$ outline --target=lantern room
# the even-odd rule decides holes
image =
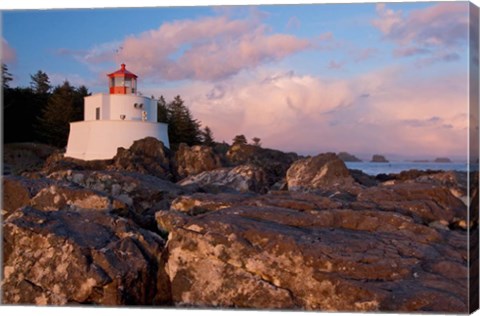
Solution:
[[[125,64],[121,64],[121,69],[107,75],[109,78],[109,88],[110,94],[137,94],[137,75],[134,74],[127,70]]]

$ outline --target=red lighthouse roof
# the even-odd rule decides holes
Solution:
[[[121,69],[107,75],[107,76],[111,78],[114,77],[118,77],[133,78],[137,78],[138,76],[127,70],[126,69],[125,64],[121,64]]]
[[[121,64],[121,69],[107,75],[109,79],[109,88],[110,94],[137,94],[137,76],[126,69],[125,64]]]

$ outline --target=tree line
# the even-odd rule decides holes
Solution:
[[[83,120],[84,112],[82,98],[90,94],[85,86],[74,87],[67,80],[55,87],[51,85],[48,75],[40,70],[31,76],[30,87],[10,87],[12,76],[6,65],[2,64],[3,111],[3,143],[22,142],[38,142],[60,147],[65,147],[67,143],[69,130],[69,122]]]
[[[30,87],[9,87],[13,77],[6,65],[2,63],[2,83],[4,102],[4,122],[3,131],[4,143],[21,142],[40,142],[62,148],[67,145],[70,123],[71,122],[84,120],[84,97],[91,94],[85,86],[74,87],[66,80],[63,84],[53,87],[47,74],[40,70],[31,76]],[[181,142],[190,145],[202,144],[211,146],[215,144],[212,131],[208,126],[201,128],[201,123],[193,117],[190,111],[180,96],[176,96],[172,101],[167,102],[162,95],[158,101],[158,110],[157,121],[167,123],[171,148],[175,150]]]

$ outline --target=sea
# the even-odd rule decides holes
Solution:
[[[463,171],[466,172],[468,164],[464,162],[462,163],[455,162],[447,163],[423,162],[393,162],[383,163],[361,162],[346,162],[347,169],[355,169],[360,170],[369,175],[373,175],[374,176],[380,174],[399,173],[403,171],[414,169],[421,170]]]

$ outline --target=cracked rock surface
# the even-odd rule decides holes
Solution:
[[[170,296],[169,292],[168,281],[164,274],[161,253],[164,246],[164,240],[154,233],[142,229],[129,220],[105,212],[95,211],[42,211],[29,207],[25,207],[14,212],[5,222],[3,227],[4,267],[4,279],[2,285],[4,303],[11,304],[61,305],[68,304],[129,305],[148,305],[168,302]]]
[[[173,302],[180,306],[223,307],[344,311],[409,311],[413,310],[465,312],[467,295],[466,234],[462,232],[437,229],[418,223],[411,217],[397,213],[375,210],[359,210],[331,208],[321,210],[321,206],[335,206],[325,204],[325,200],[315,195],[291,193],[292,204],[280,206],[276,194],[248,198],[243,202],[231,200],[232,205],[215,207],[215,198],[208,204],[208,195],[197,194],[179,211],[160,211],[156,215],[159,228],[169,232],[167,247],[168,259],[165,269],[171,281]],[[188,205],[194,208],[199,205],[210,205],[200,214],[189,211]],[[282,194],[283,201],[289,200],[289,194]]]

